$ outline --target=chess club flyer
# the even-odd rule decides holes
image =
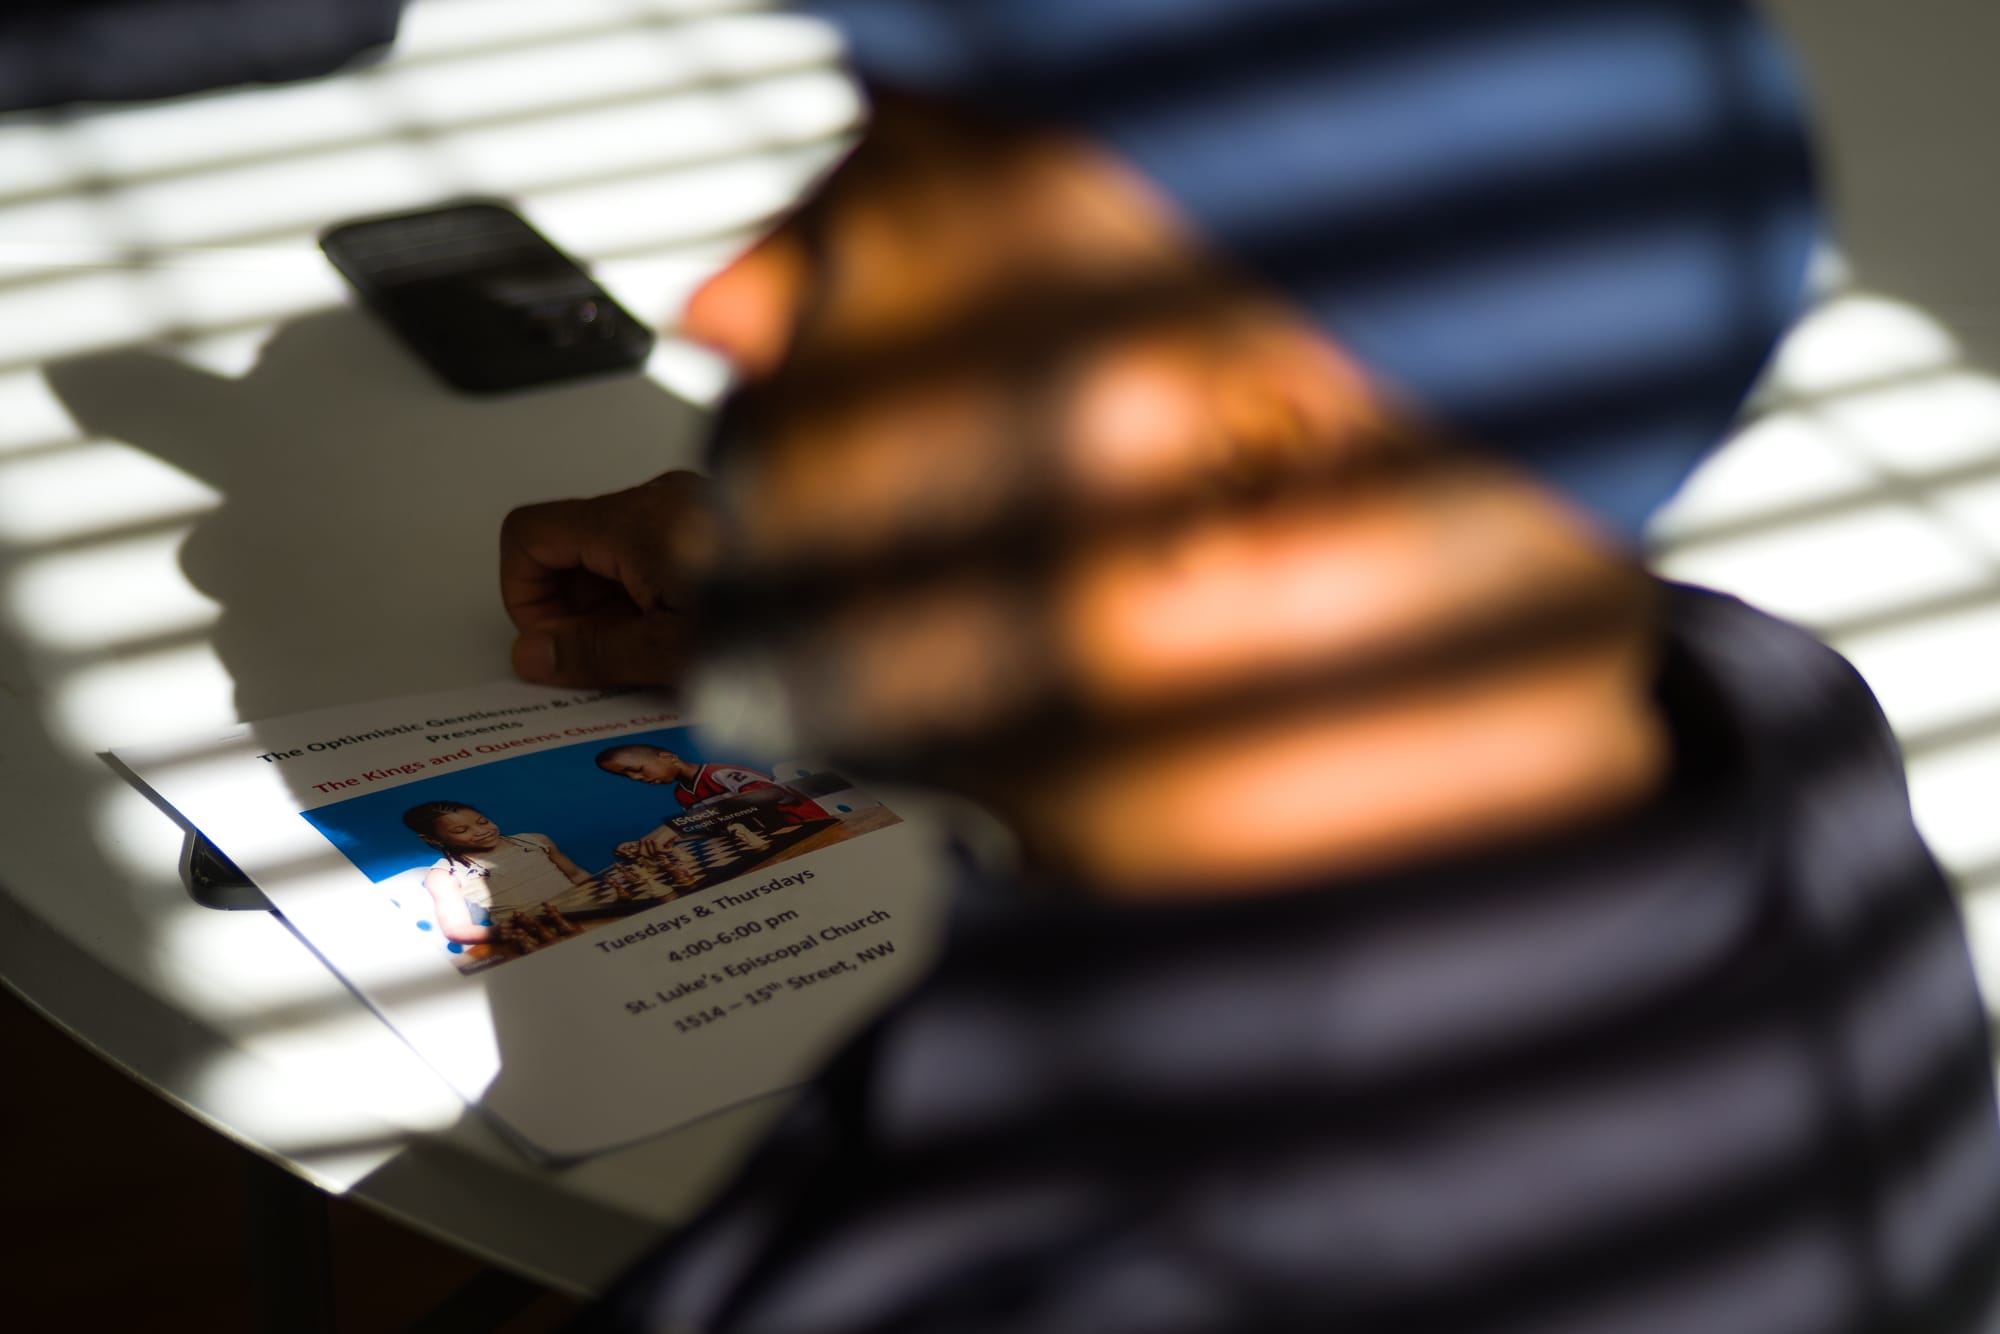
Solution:
[[[931,854],[913,825],[839,774],[805,759],[723,753],[658,693],[560,690],[505,683],[231,727],[176,743],[117,750],[112,758],[251,878],[293,929],[444,1079],[536,1156],[561,1160],[617,1147],[803,1080],[834,1045],[909,982],[928,955],[934,896]]]

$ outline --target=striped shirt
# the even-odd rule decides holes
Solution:
[[[1135,905],[1009,892],[968,897],[933,975],[833,1062],[719,1203],[595,1312],[605,1327],[682,1331],[1145,1331],[1504,1331],[1508,1334],[1819,1334],[2000,1329],[2000,1144],[1986,1023],[1953,900],[1913,827],[1897,752],[1873,698],[1845,661],[1807,636],[1721,595],[1675,588],[1661,700],[1677,749],[1671,784],[1640,812],[1548,844],[1285,895],[1193,905]]]

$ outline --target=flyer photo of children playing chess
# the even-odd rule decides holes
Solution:
[[[667,728],[495,759],[316,808],[302,815],[372,882],[403,927],[423,933],[463,973],[476,972],[557,945],[629,916],[901,821],[899,817],[840,775],[801,761],[776,762],[707,753],[691,728]]]

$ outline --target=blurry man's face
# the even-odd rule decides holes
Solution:
[[[681,330],[725,353],[744,375],[725,411],[716,459],[730,546],[714,637],[759,679],[776,679],[803,729],[802,748],[979,795],[1069,859],[1116,844],[1126,879],[1180,871],[1154,855],[1163,827],[1204,832],[1204,847],[1175,846],[1217,868],[1276,875],[1391,828],[1405,844],[1444,820],[1427,794],[1474,786],[1464,719],[1494,723],[1482,754],[1510,755],[1513,735],[1546,734],[1566,709],[1617,714],[1648,672],[1641,632],[1622,613],[1590,619],[1627,598],[1633,571],[1534,483],[1473,453],[1445,447],[1387,407],[1350,359],[1303,313],[1210,255],[1150,186],[1099,149],[1053,136],[995,129],[889,103],[858,151],[789,224],[695,294]],[[1496,793],[1519,767],[1475,780]],[[1572,637],[1552,650],[1545,625]]]
[[[668,784],[678,780],[686,766],[680,757],[669,751],[653,749],[621,752],[606,760],[601,767],[608,772],[630,779],[651,784]]]

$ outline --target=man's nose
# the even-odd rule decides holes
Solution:
[[[805,302],[811,275],[806,248],[789,228],[772,235],[698,288],[685,308],[679,332],[726,357],[741,375],[755,379],[773,371],[784,357]]]

